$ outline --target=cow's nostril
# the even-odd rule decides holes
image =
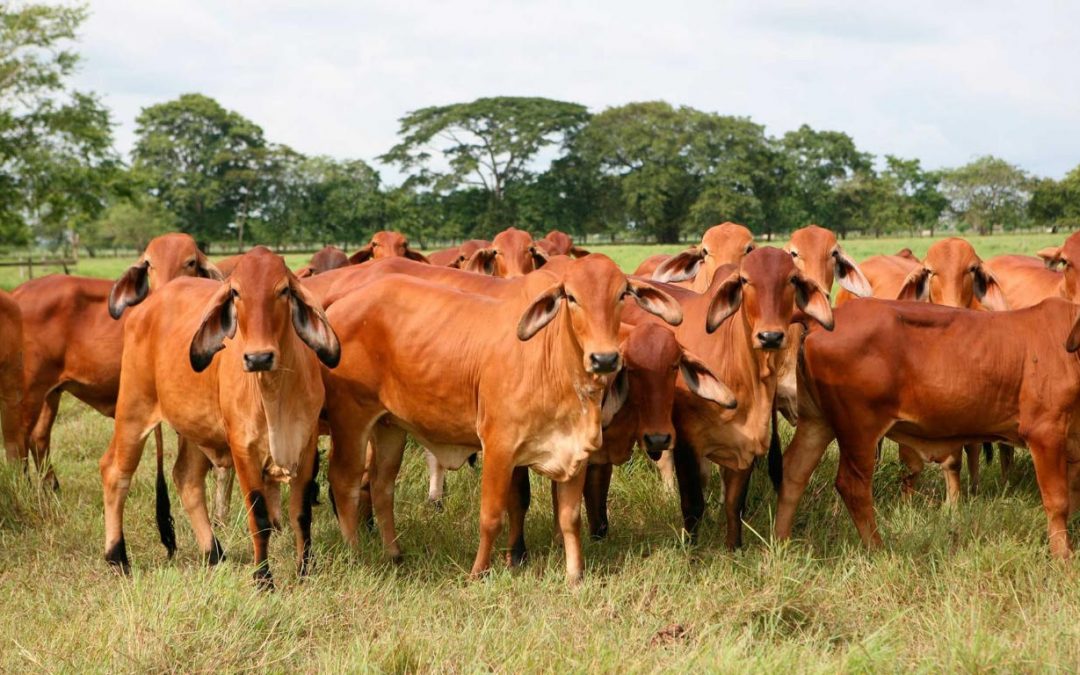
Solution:
[[[265,371],[272,370],[274,363],[274,352],[257,352],[253,353],[244,353],[244,369],[249,372]]]
[[[590,354],[590,362],[593,372],[602,374],[615,372],[618,368],[619,362],[619,356],[618,352],[611,352],[609,353],[594,353]]]
[[[665,450],[667,450],[671,442],[672,438],[671,434],[662,433],[664,434],[645,434],[644,439],[646,452],[651,455],[655,454],[657,455]]]
[[[781,347],[786,333],[779,331],[764,331],[758,333],[757,336],[761,347],[765,349],[777,349]]]

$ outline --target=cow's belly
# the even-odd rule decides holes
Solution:
[[[600,445],[599,424],[596,429],[559,429],[532,436],[516,451],[514,465],[519,466],[528,466],[544,476],[558,482],[564,482],[577,475],[590,460],[590,456]]]
[[[416,441],[435,456],[441,466],[447,469],[454,470],[461,468],[471,455],[475,454],[479,449],[479,443],[472,445],[451,444],[435,442],[421,436],[414,432],[410,432]]]
[[[933,425],[909,421],[899,421],[884,435],[899,444],[905,445],[915,450],[925,460],[941,462],[963,445],[985,442],[1004,442],[1016,445],[1024,445],[1019,437],[1015,425],[1001,424],[987,424],[982,428],[971,427],[965,428],[966,425],[958,425],[954,419],[950,425],[937,424]]]

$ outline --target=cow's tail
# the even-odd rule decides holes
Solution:
[[[992,463],[993,457],[993,443],[989,442],[984,442],[982,445],[984,458],[986,463],[988,464]]]
[[[778,427],[778,422],[777,409],[774,402],[771,415],[771,432],[770,443],[767,456],[768,462],[768,474],[775,490],[779,492],[783,477],[783,457]]]
[[[154,428],[154,437],[156,448],[156,521],[161,541],[167,551],[168,557],[172,557],[176,550],[176,538],[174,522],[171,512],[171,507],[163,465],[163,436],[160,423]]]

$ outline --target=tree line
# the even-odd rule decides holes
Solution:
[[[88,249],[140,246],[163,230],[185,230],[202,242],[228,245],[361,242],[378,229],[402,230],[421,246],[469,238],[485,238],[510,225],[540,233],[553,228],[617,240],[675,242],[725,220],[743,223],[765,237],[815,222],[840,232],[876,236],[949,230],[984,233],[1030,227],[1080,228],[1080,165],[1060,181],[1036,177],[998,157],[983,156],[955,169],[929,170],[916,159],[873,155],[859,149],[847,133],[803,127],[772,137],[754,120],[655,101],[626,103],[594,113],[578,103],[526,97],[496,97],[418,109],[401,118],[397,144],[375,159],[403,177],[398,185],[387,185],[368,160],[309,156],[266,138],[261,126],[207,96],[192,93],[144,108],[136,120],[136,142],[129,158],[121,158],[113,147],[111,115],[95,94],[73,90],[69,82],[79,56],[72,48],[86,8],[38,4],[4,5],[0,10],[0,241],[8,246],[82,246]]]

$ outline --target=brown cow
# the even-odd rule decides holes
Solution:
[[[601,398],[610,375],[619,370],[618,328],[625,298],[677,324],[682,318],[677,304],[663,292],[627,278],[610,259],[595,254],[570,262],[561,276],[541,271],[502,283],[518,287],[516,292],[499,298],[463,292],[407,276],[380,277],[329,306],[328,317],[340,335],[347,336],[339,369],[323,373],[327,388],[327,414],[335,447],[328,474],[342,533],[349,544],[356,545],[359,502],[369,436],[374,436],[375,450],[371,468],[372,498],[384,546],[394,559],[401,556],[393,518],[393,490],[407,431],[435,453],[443,465],[456,466],[482,447],[485,453],[482,479],[480,544],[471,572],[476,576],[489,569],[493,543],[500,530],[515,466],[529,466],[560,483],[560,522],[566,549],[568,578],[572,581],[582,576],[579,508],[588,454],[600,446]],[[507,377],[509,367],[519,376]]]
[[[23,332],[21,311],[18,305],[7,292],[0,290],[0,423],[2,427],[6,457],[10,461],[26,461],[27,457],[25,434],[20,433],[21,410],[20,405],[23,394]]]
[[[716,270],[724,264],[736,264],[748,253],[754,249],[753,234],[745,226],[728,222],[710,228],[704,234],[700,244],[674,256],[657,267],[652,276],[654,280],[665,282],[692,281],[687,286],[697,292],[702,292],[710,286]]]
[[[505,278],[521,276],[542,267],[547,261],[548,256],[542,248],[534,242],[531,235],[524,231],[511,227],[497,234],[492,241],[491,246],[476,251],[468,261],[460,267],[465,270]]]
[[[968,241],[953,237],[934,242],[921,263],[913,257],[899,256],[877,256],[862,263],[863,271],[870,280],[876,298],[925,301],[950,307],[1004,311],[1008,306],[1004,293],[995,276],[982,261]],[[960,472],[965,451],[967,455],[971,492],[977,492],[979,481],[979,455],[977,446],[969,445],[956,451],[943,465],[947,485],[946,500],[952,504],[961,494]],[[902,444],[898,452],[908,471],[901,484],[905,494],[912,495],[925,463],[918,453]],[[837,298],[838,306],[850,299],[852,295],[844,289]]]
[[[546,234],[544,238],[537,240],[536,243],[548,256],[567,255],[577,258],[582,257],[589,254],[590,252],[574,245],[572,238],[567,234],[558,230],[552,230]]]
[[[1080,233],[1074,233],[1060,246],[1047,248],[1038,252],[1038,257],[1015,255],[998,256],[986,261],[985,265],[996,278],[1006,297],[1010,308],[1017,309],[1032,306],[1049,297],[1062,297],[1074,302],[1080,302],[1080,274],[1075,266],[1080,264]]]
[[[327,246],[314,254],[308,265],[296,271],[295,275],[299,278],[304,278],[308,277],[331,270],[349,266],[351,264],[348,255],[340,249],[334,246]]]
[[[349,257],[350,264],[358,264],[367,260],[394,257],[402,257],[425,263],[429,262],[425,256],[411,248],[407,239],[403,234],[393,231],[379,231],[374,234],[368,244]]]
[[[114,434],[100,465],[104,492],[106,561],[126,572],[130,569],[123,534],[123,505],[148,432],[161,421],[167,421],[185,440],[173,472],[186,511],[191,518],[201,550],[213,561],[220,550],[206,514],[204,478],[210,465],[233,465],[249,510],[248,523],[254,546],[255,578],[261,586],[273,586],[266,557],[271,525],[266,496],[268,482],[291,482],[290,514],[295,532],[299,572],[304,575],[309,565],[313,461],[324,394],[318,361],[333,369],[340,357],[339,343],[320,306],[284,265],[284,259],[259,246],[244,254],[227,280],[180,279],[155,292],[128,317],[124,332],[123,362]],[[190,444],[198,444],[204,452],[194,451]]]
[[[832,315],[827,294],[796,267],[789,253],[775,248],[760,248],[745,256],[738,266],[730,265],[719,268],[710,287],[702,294],[661,284],[682,305],[685,320],[675,332],[679,342],[701,359],[708,369],[733,392],[738,405],[733,411],[691,395],[681,384],[676,394],[674,419],[677,432],[674,459],[686,532],[693,536],[705,511],[701,477],[705,460],[719,464],[723,469],[727,523],[726,544],[733,548],[741,544],[741,503],[753,459],[770,451],[772,466],[779,460],[778,438],[770,445],[770,426],[777,383],[777,370],[797,306],[806,316],[831,329]],[[627,322],[638,323],[644,318],[637,312],[628,312]]]
[[[51,275],[26,282],[11,293],[22,311],[24,332],[24,394],[19,432],[39,467],[46,466],[52,429],[62,393],[66,391],[107,416],[113,416],[119,384],[123,333],[122,322],[115,321],[109,316],[120,316],[125,308],[138,303],[149,292],[180,276],[199,276],[219,278],[221,273],[199,250],[190,235],[174,233],[160,236],[151,241],[142,255],[117,281],[62,275]],[[58,483],[50,466],[43,480],[55,487]]]
[[[457,268],[461,268],[472,256],[477,250],[491,246],[491,241],[480,239],[466,240],[461,245],[433,252],[427,255],[429,262],[433,265]]]
[[[799,374],[799,422],[794,439],[784,455],[783,479],[775,527],[778,538],[788,539],[798,501],[831,439],[838,439],[840,456],[836,485],[863,541],[873,547],[881,543],[874,516],[872,490],[876,445],[884,436],[915,449],[925,458],[943,461],[959,444],[1002,440],[1030,447],[1048,521],[1050,548],[1054,556],[1067,557],[1071,552],[1066,533],[1066,517],[1080,502],[1075,478],[1080,464],[1077,413],[1080,408],[1080,361],[1071,353],[1080,347],[1080,307],[1061,299],[1050,299],[1032,308],[991,314],[920,304],[867,299],[854,301],[836,310],[837,330],[830,334],[813,330],[806,339]]]

